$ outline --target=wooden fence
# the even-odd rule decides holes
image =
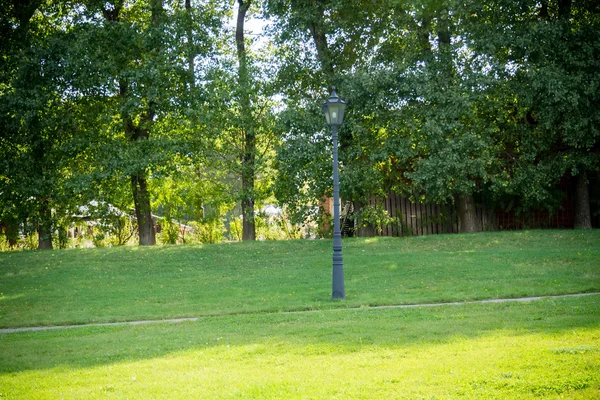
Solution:
[[[384,199],[373,198],[369,201],[368,205],[372,207],[383,206],[391,218],[395,219],[394,223],[383,227],[380,232],[376,227],[372,227],[365,229],[359,229],[359,235],[394,236],[415,236],[431,234],[451,233],[458,232],[458,227],[456,210],[451,206],[446,205],[424,204],[416,204],[411,202],[406,198],[400,196],[392,192]]]
[[[358,236],[415,236],[435,234],[457,233],[460,229],[457,210],[452,203],[442,205],[436,204],[414,204],[408,199],[391,192],[385,199],[372,198],[367,204],[372,207],[382,206],[394,221],[393,223],[383,227],[380,232],[375,226],[355,230]],[[551,228],[574,228],[574,202],[572,192],[565,190],[565,197],[561,206],[555,213],[551,213],[546,210],[537,210],[519,213],[513,209],[507,210],[498,208],[492,209],[484,206],[477,207],[477,216],[484,231]]]

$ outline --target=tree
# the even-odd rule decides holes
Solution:
[[[150,179],[166,175],[177,168],[178,162],[189,162],[189,153],[195,151],[200,143],[206,124],[206,88],[202,81],[205,71],[197,68],[214,50],[217,28],[221,23],[222,10],[212,4],[194,6],[188,1],[183,8],[177,3],[165,8],[161,0],[151,0],[147,2],[127,3],[122,1],[90,3],[81,11],[83,15],[79,29],[79,67],[91,78],[80,82],[82,93],[102,99],[103,103],[95,112],[97,125],[95,137],[96,145],[94,156],[97,166],[92,174],[97,182],[115,175],[128,178],[139,231],[139,244],[152,245],[156,243],[151,204],[152,197]]]
[[[68,52],[71,35],[60,28],[64,12],[61,7],[32,1],[21,4],[6,3],[2,13],[8,20],[3,19],[2,27],[8,34],[3,46],[2,87],[0,94],[0,111],[4,134],[0,140],[0,150],[4,161],[2,165],[0,195],[2,199],[2,219],[8,219],[11,232],[16,232],[16,224],[24,224],[25,228],[32,227],[38,231],[38,248],[43,249],[52,249],[52,241],[57,219],[68,213],[78,195],[73,190],[71,169],[78,150],[72,143],[82,132],[82,110],[80,102],[64,93],[69,90],[65,75],[68,68],[64,61]]]
[[[279,129],[283,132],[284,139],[278,151],[278,178],[274,189],[279,200],[291,204],[295,221],[316,217],[314,207],[322,197],[332,191],[330,175],[331,139],[325,131],[323,119],[319,106],[327,93],[326,89],[342,83],[343,71],[350,69],[361,53],[358,49],[364,45],[358,41],[347,42],[344,34],[332,35],[333,30],[344,27],[345,19],[354,14],[345,9],[360,10],[361,6],[343,5],[331,1],[273,0],[265,3],[266,15],[277,18],[276,35],[278,58],[282,60],[277,78],[277,84],[283,95],[286,108],[280,115]],[[349,145],[349,134],[344,129],[340,134],[341,183],[342,198],[351,198],[351,188],[359,186],[366,180],[351,181],[345,178],[345,170],[348,164],[345,150]]]
[[[243,136],[243,145],[241,170],[242,190],[242,199],[243,231],[242,236],[243,240],[256,240],[256,233],[254,219],[254,195],[256,151],[255,123],[253,119],[250,97],[251,86],[248,65],[249,61],[246,46],[244,31],[244,25],[247,13],[251,4],[251,0],[238,0],[238,7],[236,29],[235,37],[238,61],[238,81],[240,102],[241,124],[240,129]]]
[[[600,120],[598,91],[593,89],[599,86],[600,44],[597,33],[600,22],[600,7],[593,2],[573,2],[569,0],[558,1],[526,2],[519,3],[498,1],[467,7],[465,20],[471,32],[472,46],[476,51],[492,59],[495,73],[503,76],[512,98],[497,108],[497,113],[504,116],[503,127],[511,139],[505,141],[505,152],[512,161],[507,164],[506,174],[510,177],[503,192],[522,196],[527,205],[555,208],[561,203],[552,189],[563,178],[574,178],[576,182],[576,210],[575,227],[591,228],[590,209],[586,175],[598,172],[600,167],[599,148]]]

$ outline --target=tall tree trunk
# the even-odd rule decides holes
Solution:
[[[572,4],[572,0],[558,0],[558,4],[559,18],[566,19],[570,17],[571,15]]]
[[[52,242],[53,230],[53,225],[52,220],[51,209],[48,200],[41,200],[40,202],[39,219],[37,231],[38,233],[38,249],[45,250],[52,250],[53,248]]]
[[[147,175],[145,171],[139,171],[131,175],[131,182],[138,228],[139,238],[139,245],[156,245],[156,238],[150,203],[150,194],[148,190],[147,179]],[[147,107],[144,115],[141,116],[140,121],[134,124],[132,115],[123,110],[121,117],[123,121],[125,133],[131,143],[140,140],[148,140],[155,115],[155,104],[152,100],[148,100]],[[154,29],[159,26],[163,12],[162,0],[150,0],[151,12],[151,23]],[[110,10],[103,10],[105,17],[108,21],[119,21],[120,16],[119,14],[122,7],[122,0],[116,3],[114,8]],[[127,79],[121,77],[119,80],[119,94],[123,102],[126,102],[129,96],[129,83]],[[150,32],[150,37],[157,34],[156,30]],[[159,43],[158,39],[153,43]]]
[[[137,220],[139,237],[139,245],[156,245],[156,238],[152,216],[150,202],[150,194],[147,187],[147,177],[145,171],[139,171],[130,177],[131,181],[136,216]],[[143,127],[135,126],[130,115],[123,111],[122,116],[125,132],[131,143],[140,140],[148,140],[149,136],[148,127]],[[128,82],[122,78],[119,83],[120,85],[120,95],[125,102],[128,95]],[[144,119],[146,121],[140,123],[151,124],[155,113],[150,109],[147,113]]]
[[[256,233],[254,216],[255,194],[255,174],[256,152],[256,140],[250,98],[250,84],[248,66],[248,58],[245,44],[244,25],[246,15],[252,0],[238,0],[238,11],[236,29],[236,42],[238,62],[238,81],[240,93],[241,117],[242,124],[241,129],[244,137],[243,142],[241,174],[242,184],[242,198],[241,202],[243,221],[242,241],[251,241],[256,239]]]
[[[317,52],[317,56],[321,65],[322,71],[326,74],[326,79],[329,85],[333,85],[332,81],[334,74],[334,64],[328,44],[325,27],[323,25],[324,9],[320,4],[315,6],[318,7],[318,13],[315,19],[309,22],[309,27]]]
[[[548,20],[549,19],[548,0],[542,0],[541,3],[541,7],[539,13],[540,18],[544,20]]]
[[[417,34],[419,46],[423,54],[423,58],[426,60],[430,59],[432,55],[431,43],[429,37],[431,27],[432,17],[430,12],[425,12],[422,17],[420,26],[418,27]]]
[[[191,0],[185,0],[185,6],[187,19],[186,22],[186,36],[188,48],[188,69],[190,76],[190,90],[194,95],[195,89],[195,71],[194,62],[196,53],[194,44],[193,31],[193,20],[192,11]]]
[[[591,212],[589,194],[589,184],[586,172],[581,172],[577,177],[575,196],[575,202],[574,229],[592,229]]]
[[[456,198],[457,209],[458,213],[458,219],[460,232],[466,233],[481,232],[482,228],[476,212],[476,206],[472,194],[459,194]]]
[[[481,232],[482,230],[481,222],[477,215],[475,202],[472,193],[466,194],[460,194],[456,195],[456,202],[458,214],[459,230],[464,233]],[[452,83],[451,79],[456,73],[452,60],[451,36],[450,27],[449,14],[448,10],[444,9],[438,13],[438,19],[437,34],[440,46],[439,54],[444,61],[445,74]]]
[[[139,245],[155,245],[156,243],[155,233],[150,204],[150,196],[147,187],[147,180],[145,176],[141,175],[135,175],[131,177],[133,197],[134,197],[135,211],[138,224],[139,236]]]
[[[4,231],[9,244],[9,248],[13,248],[17,246],[19,237],[19,232],[18,219],[13,216],[9,214],[0,222],[0,226],[4,229],[0,229],[0,231]]]

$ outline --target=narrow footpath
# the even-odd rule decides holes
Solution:
[[[279,314],[297,314],[321,312],[332,312],[362,310],[391,309],[400,309],[465,305],[474,304],[503,303],[511,303],[509,302],[521,303],[552,299],[559,299],[575,297],[598,296],[600,292],[585,293],[529,297],[515,298],[493,299],[458,302],[432,303],[396,305],[369,306],[353,307],[320,310],[309,310],[280,312]],[[93,327],[104,327],[130,325],[159,324],[190,322],[194,322],[202,319],[219,317],[219,314],[214,316],[209,316],[182,318],[151,320],[127,321],[120,322],[98,323],[74,325],[27,327],[10,328],[0,329],[0,334],[66,329]],[[241,313],[239,314],[227,314],[227,316],[254,314],[260,313]]]

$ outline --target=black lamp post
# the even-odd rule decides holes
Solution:
[[[333,160],[334,202],[333,206],[334,208],[333,257],[332,297],[335,299],[345,299],[344,278],[343,268],[342,247],[339,210],[340,206],[339,193],[338,151],[338,138],[337,129],[343,122],[345,108],[347,103],[339,98],[336,93],[333,87],[331,95],[322,105],[322,110],[326,118],[327,124],[331,126],[333,130]]]

